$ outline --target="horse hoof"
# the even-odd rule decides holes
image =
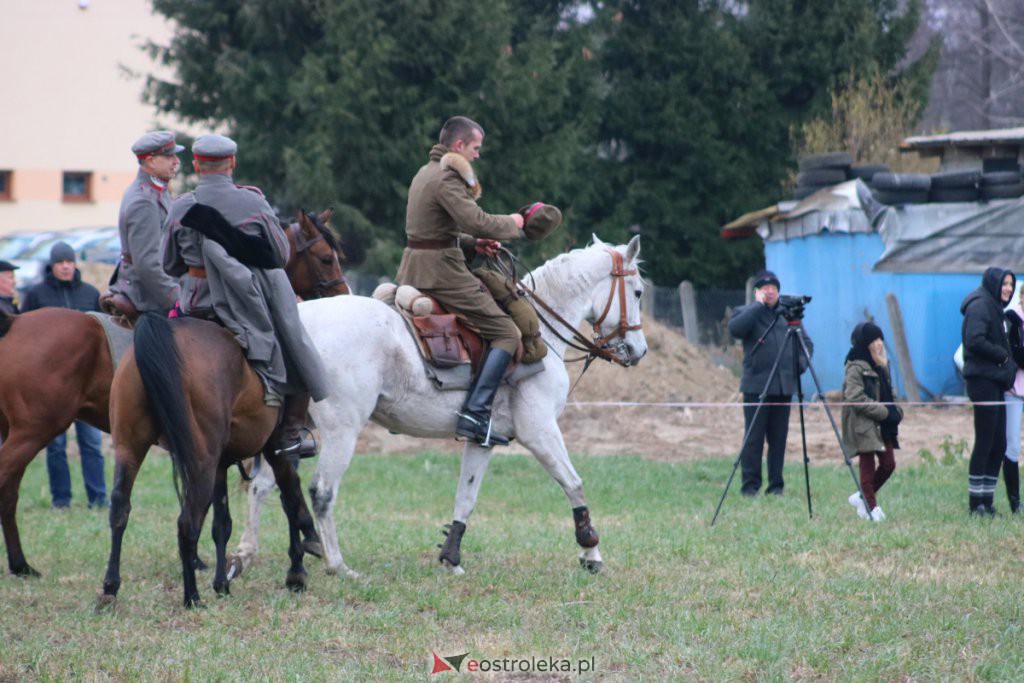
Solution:
[[[16,576],[24,578],[40,578],[42,574],[26,563],[26,564],[16,568],[11,568],[11,573]]]
[[[346,578],[353,579],[361,579],[361,574],[353,570],[346,568],[345,573]]]
[[[204,609],[205,605],[199,596],[195,596],[184,600],[184,607],[187,609]]]
[[[230,595],[230,584],[228,580],[220,584],[214,583],[213,587],[215,592],[218,596],[224,597]]]
[[[286,578],[285,586],[291,591],[296,593],[300,593],[305,591],[307,587],[307,575],[303,572],[289,572]]]
[[[455,565],[451,564],[448,560],[442,559],[441,563],[444,568],[452,575],[456,576],[460,576],[465,574],[465,570],[459,565]]]
[[[308,540],[303,542],[303,551],[311,556],[322,559],[323,555],[323,549],[321,543],[318,541],[312,541]]]
[[[116,605],[116,595],[101,593],[97,598],[95,609],[96,613],[112,610]]]
[[[245,568],[245,562],[239,555],[232,555],[228,557],[227,579],[229,582],[242,575]]]
[[[592,574],[599,574],[603,569],[603,562],[599,560],[591,560],[581,557],[579,559],[581,568]]]

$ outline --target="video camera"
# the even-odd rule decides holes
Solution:
[[[780,295],[779,300],[779,313],[789,322],[793,322],[802,320],[804,313],[804,306],[812,300],[812,296],[802,295]]]

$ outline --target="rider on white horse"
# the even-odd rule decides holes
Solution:
[[[406,223],[407,244],[396,278],[399,284],[411,285],[431,296],[447,309],[465,318],[490,345],[458,416],[457,433],[486,447],[509,444],[508,437],[491,431],[491,410],[495,394],[520,341],[521,335],[513,320],[500,308],[467,266],[462,247],[474,246],[479,253],[493,253],[499,245],[495,240],[522,238],[524,221],[522,214],[489,215],[475,203],[482,191],[471,163],[479,157],[484,135],[483,127],[466,117],[456,116],[447,121],[440,132],[439,143],[431,149],[428,163],[419,169],[409,188]]]

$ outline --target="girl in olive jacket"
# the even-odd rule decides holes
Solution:
[[[895,470],[894,449],[898,448],[898,425],[903,416],[902,410],[894,405],[890,373],[881,329],[872,322],[862,322],[855,327],[851,336],[851,348],[847,355],[843,388],[842,433],[845,448],[859,456],[860,481],[863,498],[859,492],[854,492],[848,499],[861,518],[873,520],[880,523],[886,516],[877,503],[876,494]]]

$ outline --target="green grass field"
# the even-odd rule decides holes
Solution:
[[[1023,676],[1021,560],[1024,520],[1006,517],[989,522],[966,517],[966,463],[926,463],[915,454],[899,453],[898,469],[879,499],[889,518],[880,525],[859,520],[845,499],[853,489],[848,471],[840,465],[811,468],[815,519],[808,520],[801,465],[790,459],[785,497],[747,501],[733,487],[716,528],[708,524],[732,462],[727,460],[673,464],[630,457],[576,458],[602,542],[606,571],[597,577],[582,573],[577,566],[570,511],[561,491],[532,458],[499,455],[493,463],[463,545],[464,577],[444,575],[435,561],[441,523],[449,521],[459,460],[447,455],[357,457],[342,487],[338,516],[346,562],[364,575],[359,581],[327,576],[316,558],[309,559],[310,590],[299,596],[285,591],[284,518],[275,499],[264,515],[261,563],[232,584],[232,596],[219,600],[211,589],[212,572],[199,575],[205,609],[183,610],[175,534],[176,506],[167,456],[153,455],[140,474],[125,543],[120,598],[113,612],[94,613],[110,539],[105,514],[85,509],[80,479],[75,480],[76,501],[68,514],[50,511],[43,459],[34,460],[21,491],[21,527],[28,560],[45,575],[40,579],[0,578],[0,680],[111,680],[587,680],[1022,680]],[[467,653],[481,665],[504,658],[590,660],[593,673],[468,673],[431,673],[432,651],[442,656]],[[245,498],[233,485],[234,546],[241,532]],[[206,559],[214,555],[207,528],[200,549]],[[996,502],[1006,509],[1001,487]]]

